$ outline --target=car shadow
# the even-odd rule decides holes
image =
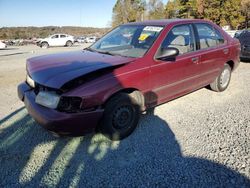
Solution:
[[[242,63],[250,63],[250,58],[242,58],[240,59]]]
[[[20,48],[14,47],[6,47],[8,48],[4,48],[0,49],[2,51],[7,51],[14,50],[18,50]]]
[[[68,138],[56,138],[35,123],[32,118],[28,115],[25,109],[21,108],[0,120],[0,161],[1,166],[0,187],[36,187],[40,186],[45,187],[250,187],[250,179],[229,168],[220,164],[198,157],[185,156],[182,154],[181,147],[173,132],[166,121],[155,115],[153,109],[142,115],[139,125],[133,134],[122,141],[111,141],[100,134],[93,134],[82,137]]]
[[[26,54],[30,52],[15,52],[17,53],[6,54],[0,55],[1,56],[12,56],[17,55]]]

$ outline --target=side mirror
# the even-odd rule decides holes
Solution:
[[[156,59],[168,61],[175,61],[176,56],[180,55],[179,54],[179,50],[177,48],[171,47],[167,47],[169,48],[162,48],[158,53]]]

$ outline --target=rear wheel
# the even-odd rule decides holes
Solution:
[[[231,76],[231,67],[227,64],[225,64],[223,69],[219,76],[216,78],[214,82],[210,84],[211,89],[218,92],[222,92],[222,91],[226,90],[230,82]]]
[[[100,127],[100,131],[106,136],[112,140],[120,140],[125,138],[131,134],[133,132],[137,125],[140,117],[140,107],[138,103],[135,98],[131,96],[131,94],[124,93],[120,93],[115,96],[109,100],[105,107],[105,109],[102,121]]]
[[[67,41],[66,44],[67,47],[70,47],[74,44],[70,41]]]

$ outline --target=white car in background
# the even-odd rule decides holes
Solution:
[[[87,42],[85,43],[92,43],[96,42],[96,39],[98,38],[94,37],[87,37],[85,41]]]
[[[37,42],[37,45],[41,47],[42,48],[47,48],[53,46],[72,46],[74,43],[74,37],[70,35],[64,34],[54,34]]]
[[[77,37],[75,40],[76,42],[81,43],[85,43],[86,41],[86,37],[80,36],[82,37]]]
[[[0,49],[4,49],[7,48],[7,45],[1,41],[0,42]]]

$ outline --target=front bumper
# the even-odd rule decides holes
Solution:
[[[99,109],[94,111],[89,112],[69,113],[60,112],[56,110],[47,108],[35,103],[35,95],[33,91],[26,83],[23,83],[18,86],[18,95],[20,100],[23,100],[29,114],[43,127],[50,131],[52,131],[62,135],[83,135],[92,132],[94,132],[103,114],[103,109]]]

